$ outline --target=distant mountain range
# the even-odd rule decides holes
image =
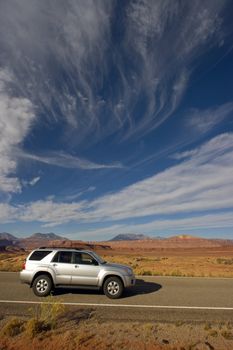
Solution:
[[[100,249],[104,250],[111,249],[109,245],[105,245],[97,242],[89,243],[91,242],[85,242],[78,240],[70,240],[64,237],[57,235],[53,233],[35,233],[28,237],[22,238],[18,238],[13,235],[9,233],[4,232],[0,234],[0,252],[11,251],[29,250],[34,249],[40,247],[61,247],[83,249],[96,250]]]
[[[149,239],[151,238],[142,234],[119,234],[117,235],[108,241],[126,241],[130,240],[128,241],[135,240],[144,240]]]
[[[11,234],[6,232],[2,232],[4,233],[0,233],[0,240],[5,240],[14,241],[18,240],[18,238]]]
[[[212,247],[233,246],[233,239],[209,239],[188,235],[180,235],[164,238],[159,236],[155,237],[150,237],[143,234],[121,234],[117,235],[108,241],[102,242],[85,242],[78,240],[71,240],[51,232],[49,233],[35,233],[28,237],[20,238],[6,232],[2,232],[0,235],[0,251],[3,251],[9,248],[13,250],[25,249],[30,250],[42,246],[54,246],[74,247],[82,249],[94,249],[101,246],[105,249],[112,247],[124,248],[137,246],[139,250],[144,248],[148,249],[159,248],[187,248]]]
[[[143,240],[160,239],[165,239],[161,237],[153,237],[147,236],[143,234],[133,234],[129,233],[127,234],[119,234],[114,237],[108,241],[126,241]]]
[[[9,233],[5,232],[1,233],[0,234],[0,240],[18,241],[23,239],[24,240],[28,239],[33,240],[41,240],[39,239],[48,240],[69,240],[67,239],[68,238],[62,237],[53,233],[35,233],[28,237],[24,238],[19,238]]]
[[[28,237],[22,238],[17,237],[9,233],[5,232],[1,233],[0,234],[0,246],[2,251],[4,246],[5,247],[10,247],[16,249],[22,249],[20,248],[26,249],[30,249],[36,247],[48,245],[49,243],[54,241],[65,242],[70,241],[66,238],[60,236],[53,233],[35,233]]]
[[[39,240],[37,239],[41,240],[39,239],[48,240],[68,240],[67,238],[57,235],[53,233],[35,233],[29,237],[28,238],[28,239],[32,239]]]
[[[176,248],[180,249],[193,248],[209,248],[232,247],[233,245],[233,239],[210,239],[188,235],[180,235],[172,236],[167,238],[155,237],[150,237],[142,235],[131,235],[127,234],[125,235],[119,235],[108,241],[110,245],[113,249],[123,250],[132,249],[136,251],[150,250],[157,249],[172,249]]]

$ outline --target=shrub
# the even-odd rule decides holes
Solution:
[[[233,265],[233,259],[221,258],[217,258],[216,261],[218,264],[231,265]]]
[[[13,337],[21,333],[24,329],[24,321],[20,319],[16,318],[13,318],[7,322],[4,326],[1,331],[1,335],[9,337]]]
[[[47,324],[50,325],[51,328],[55,328],[58,320],[61,315],[65,312],[65,308],[64,304],[61,303],[61,301],[58,301],[51,296],[45,299],[47,300],[44,303],[40,304],[39,315],[39,319],[43,321]]]
[[[218,335],[218,332],[216,330],[212,330],[209,332],[210,336],[215,337],[219,336]]]
[[[185,275],[179,270],[174,270],[171,272],[171,276],[178,277]]]
[[[44,321],[36,319],[37,318],[30,318],[26,324],[25,331],[25,333],[31,338],[33,338],[40,333],[44,331],[47,331],[51,329],[50,325],[46,324]]]
[[[141,275],[147,276],[145,275],[152,276],[152,272],[149,270],[143,270],[141,273]]]
[[[65,309],[65,306],[59,301],[58,301],[51,296],[47,298],[46,297],[45,301],[40,304],[36,305],[35,309],[30,309],[33,313],[33,318],[29,319],[27,323],[25,329],[26,334],[31,338],[32,338],[41,333],[41,332],[45,332],[53,329],[57,326],[57,322],[59,318],[60,315],[64,313]]]
[[[208,331],[212,329],[212,327],[210,323],[207,323],[206,325],[205,323],[204,330]]]
[[[233,333],[229,331],[225,331],[227,330],[223,331],[222,330],[221,334],[225,339],[229,340],[233,340]]]

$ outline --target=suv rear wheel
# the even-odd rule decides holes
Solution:
[[[50,294],[52,287],[52,283],[51,278],[47,275],[39,275],[38,278],[37,276],[33,282],[32,288],[35,295],[40,297],[44,297]]]
[[[103,287],[104,294],[108,297],[112,299],[115,299],[120,298],[121,294],[122,295],[124,288],[123,284],[120,278],[114,276],[107,278],[106,281],[105,280]]]

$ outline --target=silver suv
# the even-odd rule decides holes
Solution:
[[[93,251],[61,248],[43,248],[32,251],[27,258],[20,275],[21,282],[29,284],[36,295],[41,297],[49,295],[52,289],[61,286],[71,286],[75,287],[102,289],[105,295],[110,298],[115,299],[120,297],[126,287],[132,287],[135,283],[135,277],[133,271],[130,267],[123,265],[108,263],[105,261]]]

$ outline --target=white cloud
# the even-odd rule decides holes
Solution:
[[[139,219],[145,217],[159,217],[159,215],[179,214],[193,216],[193,213],[206,213],[211,210],[233,209],[233,133],[219,135],[200,147],[189,152],[184,159],[179,164],[168,169],[149,178],[129,186],[116,193],[106,195],[91,201],[83,201],[68,203],[57,203],[52,200],[38,201],[21,206],[17,208],[17,218],[22,221],[28,222],[33,221],[38,221],[43,223],[48,226],[53,226],[73,221],[89,223],[94,222],[107,222],[132,219],[134,218]]]
[[[205,133],[211,130],[216,126],[231,116],[232,116],[233,112],[233,102],[230,102],[214,108],[213,107],[205,110],[191,109],[187,114],[187,124],[189,128],[191,127],[195,132],[197,131],[203,133]]]
[[[26,187],[27,186],[34,186],[40,181],[41,177],[39,176],[37,177],[35,177],[30,180],[23,180],[21,181],[22,185]]]
[[[6,203],[0,203],[0,222],[5,223],[11,222],[18,217],[17,216],[18,209]]]
[[[96,187],[92,186],[91,186],[86,189],[75,193],[74,191],[73,194],[67,195],[65,196],[65,200],[68,201],[74,201],[76,200],[85,194],[88,193],[92,192],[96,190]]]
[[[14,176],[17,167],[16,154],[15,150],[20,146],[28,132],[32,122],[35,117],[32,104],[28,99],[21,97],[14,97],[10,90],[10,85],[13,80],[11,73],[6,69],[0,71],[0,191],[5,192],[18,192],[22,189],[18,178]]]
[[[52,165],[65,168],[74,169],[82,169],[87,170],[102,169],[123,168],[123,165],[119,163],[105,164],[100,164],[92,162],[86,159],[81,158],[62,152],[51,152],[45,155],[40,155],[32,154],[20,151],[18,155],[23,158],[32,160],[44,163],[50,165]]]
[[[216,214],[201,215],[179,219],[162,219],[153,220],[147,223],[141,224],[131,224],[133,223],[126,224],[110,225],[97,229],[93,229],[82,231],[78,233],[79,238],[92,237],[94,240],[96,236],[99,239],[103,239],[107,237],[108,240],[110,236],[118,234],[125,233],[141,233],[151,235],[162,235],[164,231],[168,231],[172,232],[179,233],[179,231],[191,232],[196,230],[200,231],[212,229],[220,229],[233,228],[233,218],[232,213],[214,213]]]
[[[194,217],[189,217],[184,219],[164,220],[159,220],[149,224],[147,230],[150,226],[150,230],[156,229],[157,230],[169,229],[178,230],[182,230],[211,229],[233,227],[233,219],[231,211],[230,213],[218,213],[205,215],[201,215]]]
[[[45,223],[47,227],[68,222],[75,220],[79,220],[78,217],[82,210],[85,209],[85,202],[75,203],[56,203],[51,200],[45,200],[47,201],[40,200],[42,201],[36,201],[27,205],[20,207],[18,213],[18,219],[25,222],[37,221]]]
[[[233,134],[223,134],[213,139],[191,153],[189,158],[179,164],[168,169],[154,176],[130,186],[115,194],[106,195],[88,204],[87,220],[118,220],[165,214],[186,213],[190,212],[207,211],[213,209],[233,208],[233,181],[232,177],[233,169]]]
[[[40,176],[39,176],[37,177],[36,177],[30,180],[29,182],[30,186],[36,186],[34,185],[40,181]]]

